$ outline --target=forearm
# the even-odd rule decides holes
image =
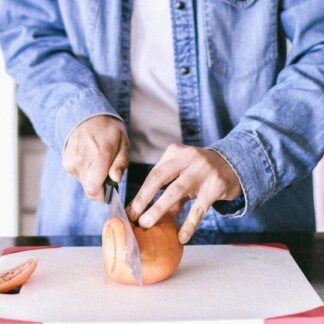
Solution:
[[[262,119],[259,113],[255,116],[244,117],[241,123],[227,137],[211,146],[218,152],[230,163],[238,175],[240,180],[245,199],[245,209],[233,214],[237,216],[261,205],[281,190],[309,174],[323,154],[323,144],[324,140],[323,129],[323,112],[321,115],[318,109],[317,114],[307,116],[300,115],[300,120],[306,125],[310,126],[309,130],[305,130],[298,122],[298,118],[289,118],[288,126],[283,119],[282,124],[276,123],[276,128],[274,125],[275,121]],[[295,114],[299,114],[296,108]]]
[[[56,1],[29,1],[27,5],[23,2],[4,1],[2,5],[2,12],[0,18],[0,40],[6,60],[8,72],[13,76],[18,85],[17,101],[20,107],[24,110],[31,120],[37,132],[48,145],[61,151],[69,135],[76,125],[94,115],[103,114],[118,116],[116,112],[99,89],[94,75],[89,67],[78,59],[72,51],[67,37],[65,33]]]
[[[260,102],[247,111],[239,123],[225,138],[210,146],[218,151],[230,162],[240,178],[245,196],[245,209],[239,211],[240,214],[253,209],[263,203],[281,190],[308,175],[322,156],[324,151],[324,24],[323,20],[324,2],[313,0],[312,4],[301,1],[298,5],[287,5],[281,15],[282,23],[287,34],[292,41],[292,47],[285,67],[278,76],[277,83]],[[308,14],[304,14],[305,10],[304,6],[314,6],[315,10]]]

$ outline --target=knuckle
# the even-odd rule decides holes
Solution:
[[[200,156],[198,148],[192,146],[188,146],[187,148],[186,146],[186,152],[187,156],[189,156],[195,158]]]
[[[143,194],[144,193],[139,192],[134,199],[131,204],[132,209],[134,213],[135,214],[139,216],[139,214],[142,214],[147,204],[145,197]]]
[[[83,161],[83,157],[79,154],[75,154],[72,161],[73,161],[73,164],[75,168],[79,167],[82,163]]]
[[[77,167],[77,166],[73,159],[64,159],[63,162],[63,167],[66,172],[72,173],[76,171]]]
[[[96,144],[95,142],[92,148],[93,152],[93,154],[97,156],[101,154],[105,154],[108,152],[112,152],[110,151],[114,148],[113,141],[114,140],[100,139],[102,140],[98,140]]]
[[[162,170],[158,169],[152,169],[152,170],[147,177],[145,181],[145,185],[152,190],[157,189],[155,188],[160,188],[164,185],[163,181],[164,175],[162,171]]]
[[[135,205],[139,207],[142,207],[143,203],[144,205],[145,200],[143,192],[138,192],[132,203],[132,205]]]
[[[86,193],[87,198],[93,201],[97,200],[96,199],[96,197],[94,196],[92,196]]]
[[[98,157],[102,156],[102,155],[106,157],[110,155],[113,151],[114,153],[114,146],[110,143],[108,142],[104,142],[101,147],[102,148],[96,151],[96,156]]]
[[[84,184],[84,189],[87,196],[91,198],[95,198],[98,194],[100,191],[100,185],[99,187],[96,183],[90,182],[86,182],[88,183]]]
[[[174,183],[173,185],[172,183],[166,191],[167,194],[172,197],[177,197],[182,196],[186,193],[187,189],[186,185],[183,183]]]
[[[200,205],[195,205],[197,206],[193,206],[187,219],[189,225],[190,223],[194,230],[196,229],[204,216],[206,212],[206,208]]]
[[[63,156],[63,166],[67,168],[68,169],[72,169],[76,168],[81,165],[84,159],[84,155],[82,153],[79,148],[75,148],[77,149],[71,149],[65,152]]]
[[[196,220],[198,221],[202,221],[201,220],[204,216],[207,211],[208,208],[202,207],[204,206],[198,205],[200,206],[196,206],[194,215]]]
[[[172,143],[168,145],[167,150],[168,151],[174,151],[180,148],[180,145],[179,145],[175,143]]]
[[[213,171],[211,170],[215,169],[215,165],[214,165],[213,161],[211,161],[209,156],[207,154],[206,155],[204,151],[200,151],[199,154],[200,157],[202,162],[203,162],[206,168],[208,168],[208,170]]]
[[[196,159],[198,160],[200,165],[207,171],[209,172],[213,170],[214,169],[213,165],[208,156],[203,150],[200,150],[198,149],[195,154]]]
[[[157,168],[153,168],[149,174],[148,179],[151,183],[152,180],[152,182],[156,181],[161,178],[161,171]]]

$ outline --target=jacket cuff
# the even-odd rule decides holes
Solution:
[[[269,199],[275,191],[276,181],[273,165],[264,147],[256,134],[243,131],[231,131],[226,137],[207,147],[219,153],[230,165],[236,174],[242,187],[243,195],[234,201],[223,201],[214,203],[213,206],[218,212],[226,216],[233,217],[240,217],[259,206]]]
[[[55,146],[62,154],[66,144],[73,130],[84,121],[92,117],[99,115],[107,115],[115,117],[119,119],[123,122],[123,120],[116,111],[110,104],[104,95],[98,89],[83,89],[76,95],[68,100],[64,106],[60,108],[56,116],[55,131]]]

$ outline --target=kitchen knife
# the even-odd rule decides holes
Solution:
[[[124,208],[121,202],[118,192],[118,183],[114,182],[109,178],[107,178],[104,184],[105,194],[105,203],[109,204],[108,219],[113,217],[117,217],[124,223],[126,235],[126,254],[125,256],[127,265],[129,266],[138,284],[142,286],[142,281],[141,260],[140,253],[137,241],[130,223]]]

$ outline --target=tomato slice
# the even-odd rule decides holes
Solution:
[[[38,263],[38,259],[36,258],[31,258],[29,259],[23,263],[9,270],[0,273],[0,293],[6,293],[11,291],[19,287],[25,283],[26,283],[36,268],[36,267]]]

